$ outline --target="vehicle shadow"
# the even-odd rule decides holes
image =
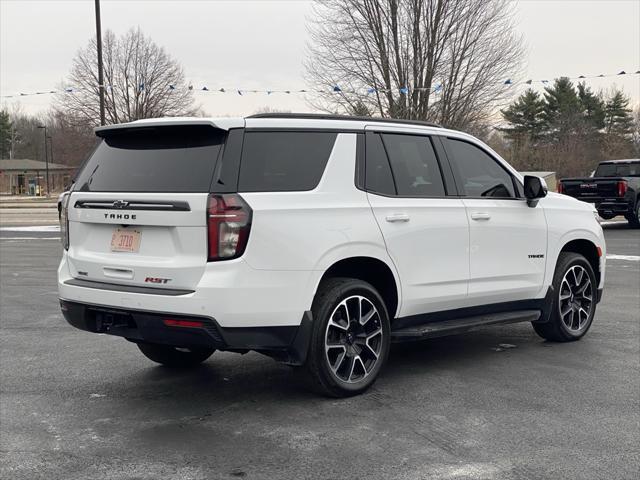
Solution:
[[[126,380],[126,399],[136,402],[154,398],[153,407],[160,416],[167,410],[192,406],[195,398],[198,405],[219,408],[231,405],[268,405],[279,409],[306,402],[314,404],[337,400],[320,396],[307,385],[304,369],[288,367],[256,353],[252,353],[242,356],[236,354],[216,353],[208,361],[194,369],[183,370],[151,365],[131,373]],[[476,368],[480,364],[490,364],[503,350],[497,346],[504,343],[520,346],[538,346],[542,341],[528,325],[498,327],[460,335],[392,345],[388,362],[380,379],[393,379],[394,384],[400,383],[405,375],[424,375],[426,382],[429,376],[456,369]]]

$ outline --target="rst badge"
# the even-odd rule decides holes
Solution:
[[[145,283],[162,284],[166,284],[172,280],[168,278],[154,277],[146,277],[145,279]]]

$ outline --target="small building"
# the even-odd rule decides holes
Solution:
[[[520,172],[523,176],[526,175],[537,176],[542,178],[546,181],[547,185],[549,191],[557,191],[557,177],[556,172],[544,172]]]
[[[36,160],[26,159],[0,159],[0,195],[46,195],[46,176],[47,166],[45,162]],[[49,174],[49,188],[51,193],[63,191],[66,186],[68,186],[76,168],[64,165],[49,162],[48,166]]]

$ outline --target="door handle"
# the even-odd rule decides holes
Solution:
[[[389,222],[408,222],[410,219],[409,215],[401,213],[397,213],[395,214],[391,214],[386,216],[386,221]]]
[[[489,213],[481,212],[475,212],[471,214],[471,217],[472,219],[477,221],[482,220],[488,220],[492,217],[491,216]]]

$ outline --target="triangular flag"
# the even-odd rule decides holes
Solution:
[[[238,89],[237,92],[241,97],[243,95],[242,91]]]
[[[205,86],[203,86],[201,90],[204,91],[208,91],[209,89]]]
[[[530,79],[526,81],[525,84],[531,85],[532,81],[531,79]]]
[[[168,85],[169,90],[175,90],[175,85],[171,84]]]
[[[219,91],[219,92],[224,93],[226,93],[226,90],[224,88],[220,88]]]
[[[581,75],[577,78],[580,79],[584,79],[587,78],[583,75]]]
[[[193,90],[193,85],[189,85],[188,88],[189,90]]]
[[[623,75],[627,73],[623,70],[624,71],[619,72],[618,75]]]
[[[340,92],[342,91],[341,88],[337,85],[336,84],[333,88],[333,91],[336,92]]]

